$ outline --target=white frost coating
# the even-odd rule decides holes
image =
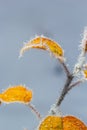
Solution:
[[[83,35],[83,38],[81,42],[82,43],[81,46],[84,50],[85,48],[86,43],[87,45],[87,27],[85,27]]]
[[[42,47],[43,47],[43,44],[46,48],[47,47],[46,49],[48,50],[48,49],[47,45],[44,45],[46,44],[42,42],[42,38],[44,37],[45,38],[43,35],[39,36],[40,38],[40,43],[36,44],[36,45],[33,43],[31,42],[37,38],[38,38],[38,36],[34,36],[36,37],[25,43],[24,41],[24,45],[20,51],[20,53],[19,57],[22,57],[23,53],[28,50],[34,47],[39,47],[37,46]]]
[[[52,115],[61,116],[62,114],[58,106],[55,105],[57,104],[53,104],[50,109],[49,114]]]
[[[26,45],[28,44],[24,45],[24,47],[20,50],[20,54],[19,57],[21,57],[25,51],[26,51],[34,47],[39,47],[37,46],[42,47],[42,44],[35,44],[37,45],[33,44],[31,46],[31,42],[30,44]]]
[[[73,75],[76,75],[81,71],[86,60],[85,53],[82,52],[79,57],[78,60],[78,61],[74,68]]]
[[[73,74],[74,76],[78,75],[79,72],[81,72],[86,61],[86,51],[85,51],[87,44],[86,46],[87,42],[87,27],[85,27],[83,34],[83,38],[81,42],[80,49],[81,49],[81,53],[78,58],[78,62],[76,64],[74,68]]]

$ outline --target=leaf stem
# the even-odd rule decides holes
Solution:
[[[42,117],[41,115],[37,110],[32,104],[29,103],[25,105],[27,106],[35,113],[39,120],[40,119],[41,121]]]

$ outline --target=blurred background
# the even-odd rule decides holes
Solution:
[[[36,35],[40,35],[42,34],[47,37],[51,38],[59,43],[63,47],[68,64],[71,71],[72,71],[75,63],[76,63],[78,56],[80,52],[78,47],[80,44],[81,39],[81,35],[83,31],[85,26],[87,26],[87,0],[14,0],[0,0],[0,93],[8,87],[21,84],[25,85],[33,90],[33,98],[32,102],[43,116],[47,114],[51,106],[56,100],[59,96],[65,82],[66,78],[65,74],[60,64],[55,58],[49,56],[48,52],[43,51],[34,49],[27,51],[21,59],[18,58],[20,49],[23,45],[23,42],[26,42],[32,38]],[[7,105],[3,104],[0,107],[0,130],[23,130],[24,128],[28,128],[28,130],[33,130],[38,127],[39,122],[35,115],[31,111],[30,109],[22,104],[11,104]],[[62,115],[72,115],[76,116],[82,120],[87,124],[87,87],[87,83],[84,83],[75,88],[67,95],[60,108]]]

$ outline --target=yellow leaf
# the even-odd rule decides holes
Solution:
[[[87,130],[87,128],[84,123],[77,118],[73,116],[67,116],[63,117],[55,116],[47,116],[41,123],[39,127],[39,130]]]
[[[62,125],[63,121],[62,123],[62,117],[54,116],[47,116],[41,123],[39,127],[39,130],[63,130],[63,123]]]
[[[48,38],[40,36],[37,37],[31,40],[23,46],[23,47],[20,51],[20,56],[22,56],[25,51],[30,49],[33,48],[41,49],[46,50],[53,54],[56,58],[63,59],[64,54],[63,50],[59,44],[58,44],[54,41]]]
[[[86,126],[81,120],[76,117],[72,116],[67,116],[63,117],[63,126],[64,130],[87,130],[87,127]]]
[[[86,39],[85,47],[85,49],[84,47],[86,54],[87,52],[87,41]]]
[[[84,70],[83,73],[85,77],[86,79],[87,77],[87,70]]]
[[[21,85],[17,85],[19,86],[15,86],[7,88],[5,91],[0,94],[0,98],[1,102],[10,103],[17,102],[21,103],[25,103],[25,104],[30,102],[32,98],[32,91],[27,89],[27,88]]]

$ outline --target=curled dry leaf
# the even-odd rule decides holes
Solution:
[[[58,44],[54,41],[48,38],[41,36],[39,36],[31,40],[23,46],[23,47],[20,51],[20,56],[22,56],[25,51],[30,49],[33,48],[41,49],[46,50],[53,54],[56,58],[63,60],[65,59],[63,59],[64,57],[63,58],[64,54],[63,50],[59,44]]]
[[[55,116],[47,116],[41,123],[39,127],[39,130],[87,130],[87,128],[84,123],[77,118],[73,116],[67,116],[63,117]]]
[[[1,102],[10,103],[17,102],[21,103],[25,103],[25,104],[30,102],[32,98],[32,91],[27,89],[27,88],[21,85],[17,85],[19,86],[15,86],[7,88],[5,91],[0,94],[0,98]]]

